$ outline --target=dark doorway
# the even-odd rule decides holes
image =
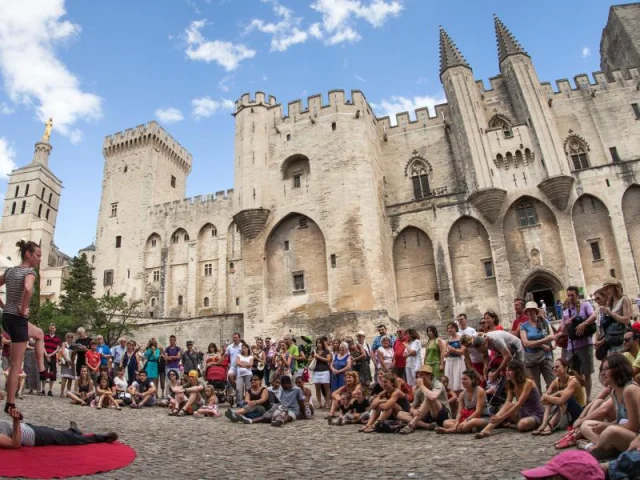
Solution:
[[[564,288],[558,277],[551,271],[544,269],[539,269],[530,274],[523,283],[519,292],[521,297],[527,300],[534,300],[540,305],[543,300],[547,311],[548,319],[553,319],[557,317],[557,314],[555,305],[556,301],[564,299],[563,294]]]
[[[533,299],[540,307],[543,300],[546,307],[548,318],[552,318],[556,316],[555,309],[555,305],[556,299],[553,291],[549,287],[544,288],[544,286],[536,285],[531,287],[531,289],[527,292],[533,294]]]

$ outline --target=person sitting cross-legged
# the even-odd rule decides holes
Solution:
[[[69,391],[67,393],[67,397],[71,399],[73,404],[81,405],[85,406],[90,404],[92,399],[95,397],[95,390],[93,382],[90,377],[88,368],[85,366],[80,367],[80,373],[75,382],[75,388],[73,392]]]
[[[105,407],[113,406],[116,410],[121,410],[120,406],[119,406],[114,397],[114,392],[112,388],[109,388],[108,377],[100,376],[96,390],[97,401],[96,404],[96,409],[102,409],[104,405]]]
[[[225,413],[226,417],[233,422],[237,422],[241,421],[246,424],[252,423],[252,420],[263,416],[271,407],[269,400],[269,393],[266,387],[262,386],[260,376],[254,375],[251,379],[251,386],[244,395],[244,406],[233,412],[230,407]]]
[[[291,377],[287,376],[280,377],[281,388],[279,399],[280,403],[273,406],[263,416],[253,420],[253,423],[264,422],[271,423],[271,426],[280,427],[286,423],[295,421],[297,419],[308,419],[305,411],[304,400],[304,394],[298,387],[293,385]]]
[[[463,372],[461,382],[463,389],[458,398],[458,412],[455,420],[445,420],[442,427],[435,428],[436,433],[469,433],[483,429],[489,422],[490,415],[486,399],[486,391],[479,385],[480,380],[476,370],[472,369]]]
[[[302,390],[304,396],[304,400],[306,415],[310,418],[314,413],[314,409],[311,390],[305,386],[302,376],[297,376],[295,379],[295,385]]]
[[[371,405],[371,415],[366,425],[362,427],[359,431],[365,433],[370,433],[375,432],[377,423],[394,418],[400,420],[399,415],[402,412],[408,412],[410,406],[405,393],[400,389],[399,380],[393,373],[386,373],[382,381],[383,391],[373,401]]]
[[[188,374],[187,383],[177,389],[176,394],[183,393],[186,400],[184,405],[179,407],[178,411],[172,411],[172,414],[181,417],[187,414],[192,414],[200,408],[204,403],[203,395],[204,391],[204,384],[199,381],[199,375],[197,370],[191,370]]]
[[[437,426],[443,427],[444,421],[452,417],[451,410],[446,390],[443,384],[439,380],[434,378],[432,366],[427,365],[423,365],[417,372],[416,388],[412,408],[405,412],[398,413],[398,419],[408,424],[398,432],[404,434],[408,434],[413,432],[417,428],[432,430]]]
[[[74,446],[98,443],[112,443],[118,439],[118,435],[114,432],[110,432],[106,434],[84,435],[78,428],[75,422],[71,422],[69,430],[60,430],[49,427],[32,425],[20,422],[20,413],[16,408],[11,411],[12,422],[0,420],[0,449],[18,449],[23,446],[33,447],[57,445],[62,446]]]
[[[200,418],[208,416],[218,418],[220,415],[218,408],[218,399],[215,393],[213,386],[209,385],[205,385],[203,397],[204,397],[204,403],[198,410],[193,413],[194,417]]]
[[[359,389],[354,392],[352,399],[348,394],[344,394],[341,398],[342,404],[340,408],[343,415],[337,420],[336,425],[354,424],[365,423],[369,418],[369,410],[370,404],[369,399],[365,397],[362,390]]]
[[[146,406],[150,407],[156,404],[156,385],[147,377],[147,373],[143,370],[138,373],[138,377],[129,388],[129,392],[132,397],[132,401],[131,408],[137,409]]]

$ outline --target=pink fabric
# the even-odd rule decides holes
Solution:
[[[527,480],[540,479],[556,475],[560,475],[568,480],[604,480],[605,476],[597,460],[588,452],[576,450],[570,450],[562,453],[556,456],[549,462],[546,465],[532,469],[521,471],[521,473]]]

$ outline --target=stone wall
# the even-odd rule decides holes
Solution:
[[[603,30],[600,47],[601,61],[601,69],[610,77],[613,70],[639,66],[640,64],[640,22],[640,4],[634,3],[626,5],[616,5],[611,7],[607,24]]]

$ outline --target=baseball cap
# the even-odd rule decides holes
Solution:
[[[199,376],[198,371],[196,370],[190,370],[188,374],[189,377],[194,377],[198,378]]]
[[[576,450],[564,452],[556,456],[549,462],[543,466],[527,470],[521,471],[521,474],[528,480],[540,479],[560,475],[568,480],[582,480],[586,479],[593,480],[605,480],[605,475],[597,460],[588,452]]]
[[[640,321],[636,321],[631,327],[634,331],[639,332],[640,332]]]

